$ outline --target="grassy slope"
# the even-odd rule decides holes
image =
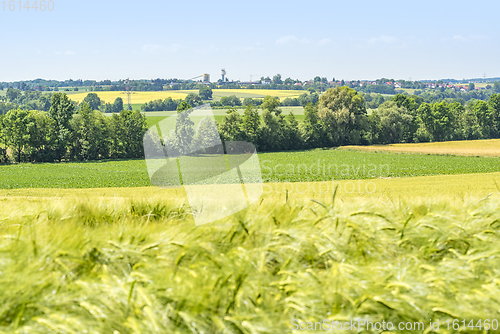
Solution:
[[[477,156],[489,156],[496,157],[500,156],[500,139],[489,139],[485,140],[457,141],[406,144],[373,145],[369,146],[344,146],[342,149],[378,152],[385,152],[434,154],[462,155]]]
[[[337,200],[333,206],[330,199],[322,205],[304,201],[284,203],[271,195],[247,210],[216,223],[195,227],[182,202],[157,196],[124,200],[119,198],[93,199],[60,198],[43,201],[0,201],[0,264],[0,332],[47,333],[51,332],[124,333],[291,333],[291,319],[307,321],[342,320],[360,317],[372,321],[421,321],[454,319],[498,319],[500,315],[500,262],[498,246],[500,242],[500,198],[458,200],[446,197],[422,200],[402,200],[386,203],[370,200]]]

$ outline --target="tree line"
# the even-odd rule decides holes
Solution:
[[[45,162],[94,160],[114,158],[138,158],[143,157],[143,136],[147,129],[146,117],[140,113],[123,110],[107,118],[100,110],[95,110],[85,101],[78,107],[63,93],[56,93],[51,96],[51,105],[48,111],[15,109],[9,111],[4,115],[0,115],[0,162]]]
[[[234,107],[228,110],[221,122],[216,124],[203,123],[203,131],[197,132],[214,134],[214,126],[224,141],[247,141],[252,143],[261,151],[274,151],[334,147],[342,145],[360,145],[500,138],[500,94],[492,94],[488,101],[474,100],[464,105],[458,102],[442,102],[428,103],[416,97],[399,94],[381,104],[378,109],[368,114],[363,96],[355,90],[344,86],[329,89],[321,95],[316,103],[310,102],[305,106],[304,122],[299,123],[294,114],[283,115],[279,98],[267,96],[262,100],[261,111],[250,102],[241,116]],[[77,107],[63,92],[52,95],[49,111],[15,109],[0,117],[0,161],[38,162],[94,160],[112,158],[143,158],[143,136],[147,129],[145,117],[142,113],[123,110],[108,117],[85,101]],[[186,121],[179,129],[182,133],[197,133],[192,129],[187,129],[194,125]],[[192,108],[185,100],[176,105],[178,112]],[[193,140],[207,140],[202,136],[193,136]]]
[[[321,96],[316,104],[308,103],[305,108],[305,119],[300,125],[293,112],[286,116],[282,114],[279,99],[267,95],[262,104],[262,116],[258,112],[257,108],[250,104],[241,116],[235,109],[231,109],[218,126],[222,139],[232,141],[249,141],[256,145],[260,151],[272,151],[306,149],[347,145],[360,145],[477,139],[500,138],[500,94],[494,94],[486,101],[476,100],[464,105],[457,102],[449,103],[445,101],[430,103],[419,101],[406,95],[399,94],[381,104],[378,109],[368,114],[363,96],[353,89],[344,86],[329,89]]]

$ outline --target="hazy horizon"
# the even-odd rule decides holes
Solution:
[[[228,79],[246,81],[279,73],[285,78],[307,80],[317,76],[348,80],[374,80],[380,78],[423,80],[436,80],[450,78],[458,80],[500,77],[500,65],[498,61],[500,48],[496,14],[500,8],[500,3],[491,1],[480,3],[450,1],[407,3],[396,1],[367,2],[359,1],[355,3],[335,2],[308,4],[286,1],[272,2],[254,1],[250,4],[235,4],[229,1],[191,2],[188,7],[181,3],[118,1],[113,0],[103,3],[93,0],[78,3],[67,0],[53,0],[54,11],[3,11],[0,4],[0,27],[4,32],[3,51],[0,55],[0,81],[7,82],[44,78],[50,80],[102,80],[171,78],[188,79],[208,72],[213,82],[219,79],[221,68],[226,68]]]

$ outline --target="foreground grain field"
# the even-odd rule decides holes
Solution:
[[[305,197],[286,202],[271,195],[244,211],[218,222],[196,227],[183,199],[135,195],[134,199],[113,197],[1,198],[0,203],[0,306],[0,333],[294,333],[294,323],[347,321],[360,318],[372,322],[411,323],[422,322],[425,327],[410,333],[429,333],[429,319],[443,323],[457,319],[485,323],[500,318],[500,256],[500,199],[498,195],[464,199],[445,196],[424,199],[400,198],[385,203],[375,199],[328,198],[321,202],[308,201]]]
[[[397,144],[362,146],[345,146],[341,149],[377,152],[413,153],[430,154],[463,155],[472,156],[483,156],[500,157],[500,139],[488,139],[486,140],[456,141],[441,142],[421,143]]]

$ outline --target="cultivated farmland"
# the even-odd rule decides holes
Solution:
[[[341,149],[376,152],[416,153],[427,154],[442,154],[455,155],[478,156],[483,156],[500,157],[500,139],[488,139],[486,140],[460,141],[434,142],[429,143],[377,145],[365,146],[345,146]]]
[[[264,182],[305,182],[389,178],[398,178],[418,176],[447,175],[500,172],[500,164],[498,158],[486,157],[450,156],[380,153],[328,149],[324,150],[319,149],[310,151],[263,153],[259,154],[259,158]],[[25,164],[0,166],[0,172],[3,176],[0,180],[0,189],[33,188],[93,188],[116,187],[145,187],[150,185],[145,160],[134,160],[87,162]],[[203,170],[203,163],[197,160],[192,164],[193,168]]]
[[[297,97],[304,93],[304,91],[288,90],[275,90],[253,89],[213,89],[213,96],[216,101],[217,100],[225,96],[235,95],[240,98],[244,98],[248,97],[253,98],[263,98],[268,95],[278,97],[282,100],[287,97]],[[190,93],[198,93],[198,90],[171,90],[169,91],[164,91],[132,92],[131,97],[131,102],[134,104],[143,104],[152,100],[163,99],[170,97],[173,99],[183,99]],[[117,97],[121,97],[126,103],[126,93],[118,91],[98,91],[92,92],[98,95],[100,99],[107,103],[112,103]],[[89,92],[82,93],[75,93],[70,95],[70,99],[74,101],[81,102],[86,97]]]
[[[458,319],[483,323],[499,317],[500,290],[498,280],[500,263],[497,246],[500,241],[500,196],[461,199],[445,196],[429,199],[401,198],[385,202],[379,200],[335,198],[314,202],[305,197],[286,201],[271,194],[248,209],[216,223],[195,227],[188,207],[182,198],[157,195],[131,199],[117,197],[103,198],[94,196],[79,198],[63,195],[56,198],[8,197],[0,200],[0,262],[2,266],[0,290],[0,331],[26,333],[72,332],[107,333],[184,333],[193,332],[216,333],[290,333],[293,319],[302,322],[342,321],[359,318],[375,322],[422,322],[426,326],[413,333],[423,333],[428,327],[429,319],[440,320],[441,324]]]

